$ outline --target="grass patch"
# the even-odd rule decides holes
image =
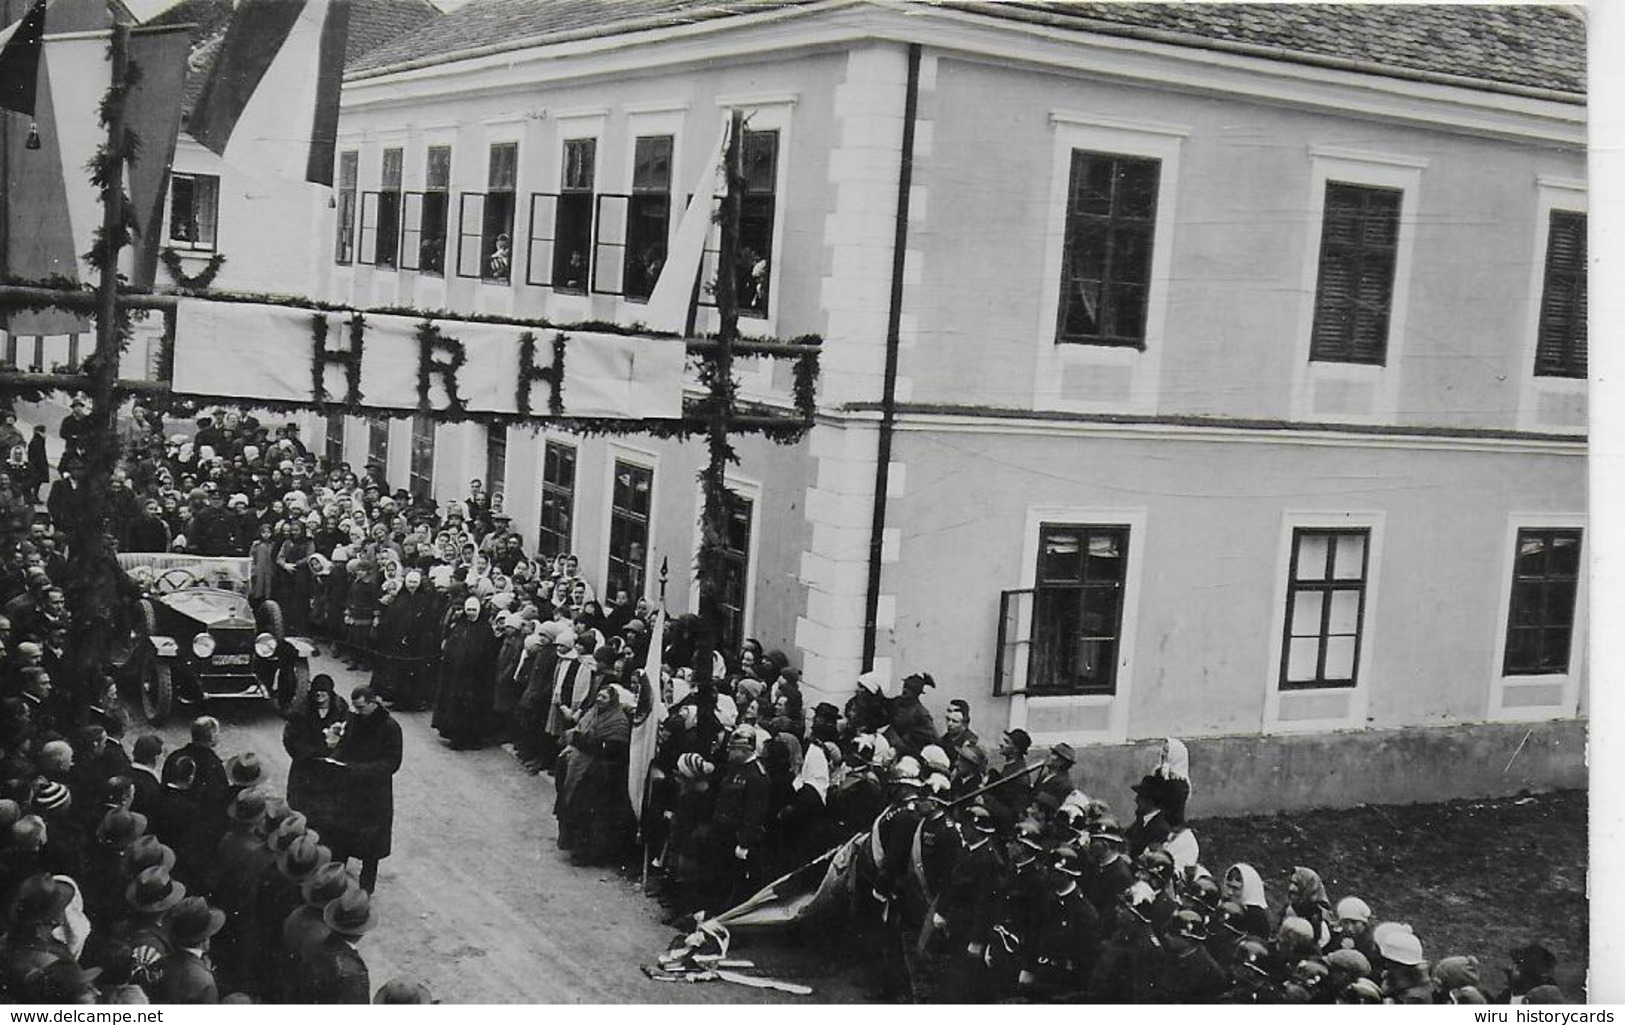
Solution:
[[[1541,942],[1558,957],[1558,983],[1571,999],[1583,998],[1588,957],[1587,843],[1587,793],[1568,791],[1517,798],[1455,801],[1439,804],[1368,806],[1270,816],[1195,820],[1190,823],[1202,845],[1202,861],[1218,878],[1232,862],[1250,862],[1263,876],[1273,912],[1286,903],[1286,880],[1295,864],[1318,870],[1333,901],[1355,894],[1370,904],[1377,920],[1409,921],[1420,938],[1429,961],[1460,953],[1478,956],[1487,988],[1500,991],[1512,949],[1527,942]]]

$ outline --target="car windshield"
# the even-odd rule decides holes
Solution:
[[[247,603],[244,598],[231,592],[208,589],[196,589],[177,592],[164,598],[165,603],[174,610],[206,624],[211,624],[230,618],[250,618],[247,612]]]

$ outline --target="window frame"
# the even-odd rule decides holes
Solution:
[[[1331,179],[1325,182],[1320,243],[1317,264],[1314,319],[1311,328],[1309,357],[1312,362],[1387,366],[1398,258],[1400,227],[1406,210],[1404,189]],[[1354,327],[1347,338],[1328,338],[1331,331],[1333,301],[1328,293],[1328,268],[1341,264],[1345,272],[1353,264],[1352,275],[1358,280],[1367,261],[1382,260],[1383,292],[1380,335],[1376,351],[1363,353]],[[1351,242],[1335,241],[1327,230],[1335,210],[1347,211],[1350,204],[1333,201],[1334,193],[1346,199],[1359,199],[1358,209],[1351,214],[1356,236],[1364,236],[1360,226],[1376,217],[1374,210],[1378,200],[1393,199],[1391,243],[1380,246],[1370,244],[1362,237]],[[1367,306],[1356,295],[1348,312],[1356,325]]]
[[[555,293],[577,296],[591,295],[595,270],[594,253],[598,210],[596,202],[600,146],[598,134],[564,136],[560,141],[559,185],[554,197],[553,231],[550,256],[549,285]],[[581,240],[585,263],[581,271],[581,284],[577,286],[561,283],[561,276],[569,270],[561,266],[560,223],[568,208],[572,210],[577,206],[585,210],[586,221],[581,227]],[[569,176],[573,150],[586,152],[591,157],[586,186],[570,183]],[[532,194],[532,222],[534,226],[535,198]],[[534,272],[527,266],[527,281]]]
[[[1577,380],[1587,380],[1589,370],[1587,317],[1589,278],[1588,270],[1589,246],[1588,212],[1583,209],[1553,205],[1544,209],[1545,231],[1543,263],[1536,318],[1535,356],[1533,372],[1535,377]],[[1580,324],[1582,337],[1565,339],[1568,350],[1563,361],[1571,365],[1556,370],[1542,368],[1542,341],[1554,275],[1552,264],[1554,229],[1559,218],[1578,219],[1581,223],[1582,240],[1578,275],[1577,302],[1571,304],[1568,315]]]
[[[1594,538],[1586,513],[1556,513],[1548,511],[1513,511],[1507,515],[1500,541],[1500,565],[1494,582],[1499,591],[1497,613],[1485,641],[1493,659],[1487,667],[1487,718],[1492,721],[1523,722],[1570,718],[1581,714],[1589,673],[1589,566]],[[1505,671],[1519,533],[1529,530],[1575,531],[1580,534],[1580,562],[1573,613],[1568,664],[1564,672],[1507,675]]]
[[[520,180],[520,141],[511,139],[496,139],[488,142],[486,149],[487,165],[484,191],[460,191],[458,243],[456,276],[499,287],[511,287],[514,279],[514,266],[518,253],[513,244]],[[496,169],[496,151],[500,148],[511,148],[513,152],[514,180],[508,188],[493,188],[493,180]],[[495,240],[505,233],[509,240],[509,257],[507,273],[497,277],[489,269],[490,255],[494,255]],[[493,199],[505,196],[510,204],[504,229],[493,219],[491,207]],[[479,238],[475,273],[465,273],[465,244],[471,238]],[[478,232],[469,232],[469,203],[471,199],[479,199]]]
[[[745,552],[736,554],[743,554],[743,603],[738,615],[740,641],[753,635],[755,628],[756,594],[759,583],[759,558],[764,488],[759,480],[728,473],[725,477],[725,487],[731,497],[749,502],[751,506],[750,532]],[[702,481],[696,481],[693,491],[694,510],[690,566],[697,566],[703,534],[704,486]],[[698,573],[691,573],[689,581],[688,602],[689,608],[698,608],[700,598]],[[719,643],[718,650],[724,650]]]
[[[404,171],[404,146],[393,146],[382,149],[380,155],[380,185],[376,195],[375,243],[371,265],[398,271],[402,238],[404,197],[403,177]],[[393,174],[391,167],[392,156],[394,161]]]
[[[655,453],[621,444],[606,445],[604,476],[604,496],[602,526],[603,554],[599,564],[602,568],[600,579],[600,594],[614,586],[611,574],[613,525],[616,511],[614,493],[617,465],[624,463],[644,470],[650,474],[650,506],[646,522],[646,539],[643,570],[644,586],[642,594],[633,594],[634,600],[641,596],[656,598],[650,592],[655,583],[651,569],[654,564],[653,554],[657,533],[659,473],[659,459]]]
[[[1316,510],[1286,509],[1280,517],[1276,563],[1266,625],[1270,653],[1261,675],[1263,698],[1262,733],[1281,734],[1367,728],[1371,670],[1380,652],[1381,600],[1386,513],[1380,510]],[[1352,688],[1281,688],[1285,636],[1290,624],[1286,617],[1295,532],[1300,529],[1315,530],[1365,529],[1369,531],[1366,554],[1366,578],[1360,637],[1356,648],[1355,675]],[[1322,714],[1323,705],[1340,704],[1339,711]]]
[[[1122,635],[1127,602],[1127,579],[1129,558],[1135,554],[1131,526],[1125,523],[1080,523],[1047,521],[1039,524],[1038,549],[1034,570],[1032,618],[1038,619],[1042,595],[1077,591],[1083,599],[1079,610],[1081,619],[1091,590],[1106,589],[1088,580],[1086,552],[1081,565],[1080,579],[1075,582],[1045,581],[1040,572],[1044,555],[1046,537],[1053,531],[1073,531],[1080,535],[1086,547],[1094,537],[1115,536],[1120,542],[1123,579],[1116,582],[1116,618],[1111,635],[1113,655],[1107,682],[1100,686],[1034,686],[1036,651],[1051,647],[1063,649],[1069,639],[1082,639],[1077,631],[1067,637],[1056,637],[1043,644],[1036,621],[1027,632],[1031,646],[1025,679],[1020,682],[1022,691],[1030,697],[1094,697],[1115,698],[1118,670],[1122,660]]]
[[[1038,301],[1033,311],[1033,408],[1096,413],[1156,413],[1160,407],[1161,367],[1166,346],[1166,325],[1173,287],[1174,230],[1178,221],[1183,147],[1192,129],[1187,125],[1127,119],[1100,113],[1055,109],[1050,111],[1050,183]],[[1142,347],[1057,343],[1072,154],[1077,150],[1159,160],[1160,166]],[[1127,394],[1107,396],[1066,395],[1062,383],[1081,374],[1086,377],[1127,376]]]
[[[744,221],[753,202],[758,206],[766,205],[769,211],[769,250],[766,301],[760,310],[745,305],[742,298],[737,308],[739,318],[746,322],[759,322],[771,319],[778,287],[776,283],[780,268],[776,261],[782,229],[782,206],[780,197],[786,178],[785,141],[787,133],[776,124],[753,127],[747,117],[744,135],[775,135],[773,186],[772,192],[747,190],[743,200],[746,210],[741,216],[741,243],[743,247]],[[716,311],[714,286],[720,260],[720,227],[715,225],[709,235],[701,257],[701,285],[697,306]],[[713,196],[714,222],[719,215],[722,197]],[[737,270],[742,274],[749,273],[742,263]]]
[[[1360,658],[1363,643],[1372,546],[1371,529],[1366,527],[1336,527],[1294,526],[1289,544],[1289,559],[1278,684],[1282,691],[1353,689],[1360,677]],[[1311,681],[1291,680],[1288,675],[1291,656],[1291,641],[1309,636],[1292,633],[1299,595],[1310,591],[1322,593],[1317,639],[1316,675]],[[1329,640],[1336,635],[1330,632],[1333,603],[1330,599],[1335,592],[1356,591],[1358,597],[1351,668],[1348,678],[1329,679],[1325,675]],[[1308,535],[1335,539],[1327,548],[1326,577],[1303,579],[1298,576],[1301,552],[1300,540]],[[1341,539],[1356,537],[1362,540],[1360,573],[1353,583],[1340,583],[1334,572]]]
[[[368,437],[366,467],[376,464],[381,466],[383,474],[388,477],[391,451],[390,439],[391,421],[387,416],[377,415],[367,417]]]
[[[1299,289],[1300,303],[1292,370],[1291,418],[1298,421],[1374,424],[1391,424],[1397,419],[1400,379],[1408,344],[1407,330],[1418,212],[1425,202],[1421,184],[1430,160],[1401,154],[1381,153],[1330,146],[1311,146]],[[1325,361],[1311,358],[1328,182],[1393,189],[1402,192],[1384,359],[1382,364]],[[1316,399],[1324,389],[1329,397],[1339,387],[1345,393],[1370,397],[1362,408],[1326,409]]]
[[[580,477],[580,446],[558,437],[544,436],[538,478],[538,515],[537,552],[544,555],[573,554],[574,550],[577,516],[577,494]],[[548,478],[548,456],[551,451],[569,452],[570,478],[568,487]],[[549,527],[546,520],[547,496],[563,496],[567,506],[565,517],[566,532],[562,535]],[[562,545],[557,551],[548,552],[544,540],[549,538],[560,538]]]
[[[503,494],[506,509],[507,464],[509,448],[508,427],[507,423],[491,423],[486,425],[484,479],[488,495]]]
[[[415,193],[419,200],[419,212],[414,261],[411,267],[407,267],[406,254],[407,218],[406,211],[410,194],[402,200],[402,252],[400,260],[401,269],[433,277],[444,277],[447,252],[451,234],[451,213],[450,202],[452,193],[454,146],[450,144],[429,144],[425,150],[423,188]],[[439,200],[441,223],[436,266],[425,268],[423,257],[427,241],[425,227],[430,207],[431,196]],[[436,183],[430,173],[433,168],[435,153],[445,152],[445,181]]]
[[[1061,278],[1056,309],[1057,320],[1054,341],[1058,345],[1086,345],[1145,349],[1153,268],[1156,254],[1157,198],[1161,191],[1162,164],[1159,158],[1150,156],[1101,152],[1083,148],[1073,148],[1070,154],[1061,261]],[[1070,336],[1066,332],[1071,292],[1074,240],[1083,233],[1085,224],[1099,227],[1102,220],[1107,237],[1100,285],[1103,293],[1111,285],[1123,283],[1112,276],[1118,254],[1115,243],[1121,233],[1132,231],[1142,235],[1149,252],[1145,262],[1145,280],[1137,284],[1144,292],[1138,335],[1120,333]],[[1143,229],[1126,216],[1119,216],[1117,184],[1122,164],[1151,165],[1155,180],[1151,198],[1148,224]],[[1113,187],[1109,210],[1103,215],[1078,212],[1075,201],[1081,186],[1077,181],[1083,161],[1110,161],[1113,166]]]
[[[212,253],[218,248],[219,226],[220,176],[188,172],[172,171],[170,177],[169,202],[170,206],[166,245],[176,251]],[[195,224],[199,220],[195,217],[197,188],[199,182],[212,182],[213,192],[212,216],[209,227],[209,242],[203,243],[196,240],[180,240],[175,237],[174,230],[176,222],[176,186],[183,181],[189,182],[193,191],[192,207],[195,215],[189,220]]]
[[[323,442],[324,453],[330,469],[344,462],[344,455],[346,436],[347,416],[342,413],[330,413],[325,416]]]
[[[350,266],[356,261],[356,230],[359,219],[358,212],[359,149],[341,150],[338,156],[338,166],[336,194],[336,214],[334,260],[335,265]]]
[[[1564,527],[1519,527],[1515,536],[1512,574],[1506,622],[1506,636],[1501,659],[1501,673],[1502,677],[1565,676],[1571,671],[1574,655],[1575,612],[1578,606],[1579,578],[1584,568],[1584,532],[1582,528]],[[1571,583],[1574,589],[1566,615],[1566,623],[1554,626],[1552,621],[1543,618],[1539,624],[1526,628],[1515,626],[1513,622],[1515,599],[1521,583],[1536,583],[1542,585],[1541,595],[1542,613],[1549,613],[1550,588],[1553,583]],[[1555,576],[1548,572],[1537,575],[1521,575],[1518,571],[1518,561],[1526,538],[1530,540],[1541,538],[1552,544],[1560,539],[1571,540],[1578,548],[1576,571],[1572,577]],[[1514,668],[1511,663],[1513,649],[1512,638],[1521,629],[1530,629],[1538,634],[1537,650],[1544,650],[1544,635],[1551,630],[1561,630],[1569,634],[1561,668],[1545,669],[1538,665],[1531,668]],[[1550,551],[1546,554],[1549,569]]]
[[[410,419],[409,449],[407,489],[415,499],[425,498],[433,500],[434,490],[437,449],[436,422],[426,413],[414,413]]]
[[[1524,328],[1524,342],[1519,365],[1512,370],[1519,382],[1517,428],[1584,436],[1588,431],[1589,377],[1564,377],[1535,374],[1539,353],[1539,333],[1545,278],[1545,256],[1549,245],[1550,215],[1554,210],[1587,215],[1589,206],[1587,184],[1585,180],[1539,175],[1535,179],[1533,230],[1529,242],[1529,273]]]

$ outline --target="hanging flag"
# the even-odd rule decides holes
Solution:
[[[126,273],[133,285],[140,288],[150,287],[155,279],[159,252],[165,240],[164,218],[168,178],[180,125],[190,43],[190,31],[184,26],[167,29],[139,29],[130,34],[130,61],[141,72],[126,101],[126,124],[141,142],[137,155],[127,168],[126,180],[133,234]]]
[[[46,0],[33,0],[24,17],[0,30],[0,108],[31,116],[36,114],[36,90],[45,24]]]
[[[343,57],[348,33],[351,0],[244,0],[238,3],[188,125],[190,135],[233,167],[252,168],[263,178],[293,178],[331,186]]]
[[[660,684],[664,642],[665,610],[661,609],[656,612],[644,668],[643,690],[647,697],[647,712],[632,730],[629,748],[628,792],[635,817],[641,818],[647,780],[656,751],[659,727],[667,715]],[[640,709],[645,703],[644,696],[640,695]]]
[[[686,329],[696,281],[700,271],[706,241],[713,226],[715,199],[725,191],[726,181],[723,164],[728,130],[725,124],[693,190],[692,195],[669,250],[668,255],[640,319],[651,329],[658,332],[683,333]]]

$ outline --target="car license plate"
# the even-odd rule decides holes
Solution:
[[[237,666],[250,664],[251,655],[247,653],[240,654],[225,654],[215,655],[212,660],[212,664],[218,666]]]

